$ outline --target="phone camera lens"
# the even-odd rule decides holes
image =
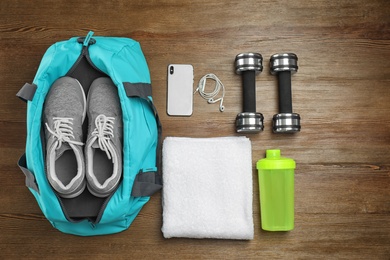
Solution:
[[[174,67],[172,66],[170,66],[170,74],[172,75],[174,72]]]

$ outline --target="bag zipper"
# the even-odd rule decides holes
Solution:
[[[106,199],[102,205],[97,215],[95,220],[93,222],[91,219],[87,219],[94,225],[99,224],[99,223],[108,204],[112,197],[116,192],[119,187],[119,184],[118,186]]]
[[[89,54],[89,46],[95,44],[96,42],[96,40],[92,38],[93,33],[91,30],[86,37],[81,37],[77,39],[77,42],[81,44],[82,43],[83,44],[80,56],[78,58],[74,64],[71,68],[67,73],[67,75],[71,74],[75,69],[84,57],[85,57],[87,61],[91,66],[93,68],[99,72],[104,74],[107,75],[107,74],[98,68],[92,61]]]

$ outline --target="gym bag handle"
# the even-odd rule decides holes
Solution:
[[[137,175],[134,182],[132,191],[131,195],[135,197],[146,196],[150,196],[162,188],[161,167],[161,144],[162,126],[158,115],[157,110],[154,105],[150,98],[148,98],[152,96],[152,89],[151,84],[145,83],[133,83],[125,82],[123,83],[127,97],[138,97],[144,99],[150,105],[153,110],[156,120],[158,131],[158,139],[156,155],[156,166],[157,170],[153,169],[154,170],[141,169]]]

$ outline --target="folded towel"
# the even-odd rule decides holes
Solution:
[[[165,238],[177,237],[202,238],[240,239],[253,239],[254,232],[252,210],[252,170],[251,143],[249,139],[245,137],[195,138],[168,137],[163,141],[163,220],[162,231]]]

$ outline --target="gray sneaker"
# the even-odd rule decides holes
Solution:
[[[87,102],[88,109],[87,109],[89,123],[88,130],[88,135],[85,148],[87,187],[92,194],[98,197],[107,197],[115,190],[118,185],[122,175],[122,116],[120,102],[118,94],[118,90],[110,78],[98,78],[91,84],[88,95]]]
[[[43,114],[43,118],[45,125],[46,153],[46,166],[47,178],[52,187],[61,197],[68,198],[73,198],[82,193],[86,186],[85,175],[85,166],[83,152],[83,139],[82,126],[86,113],[86,99],[84,91],[81,85],[76,79],[69,77],[62,77],[54,82],[50,89],[45,101]]]

